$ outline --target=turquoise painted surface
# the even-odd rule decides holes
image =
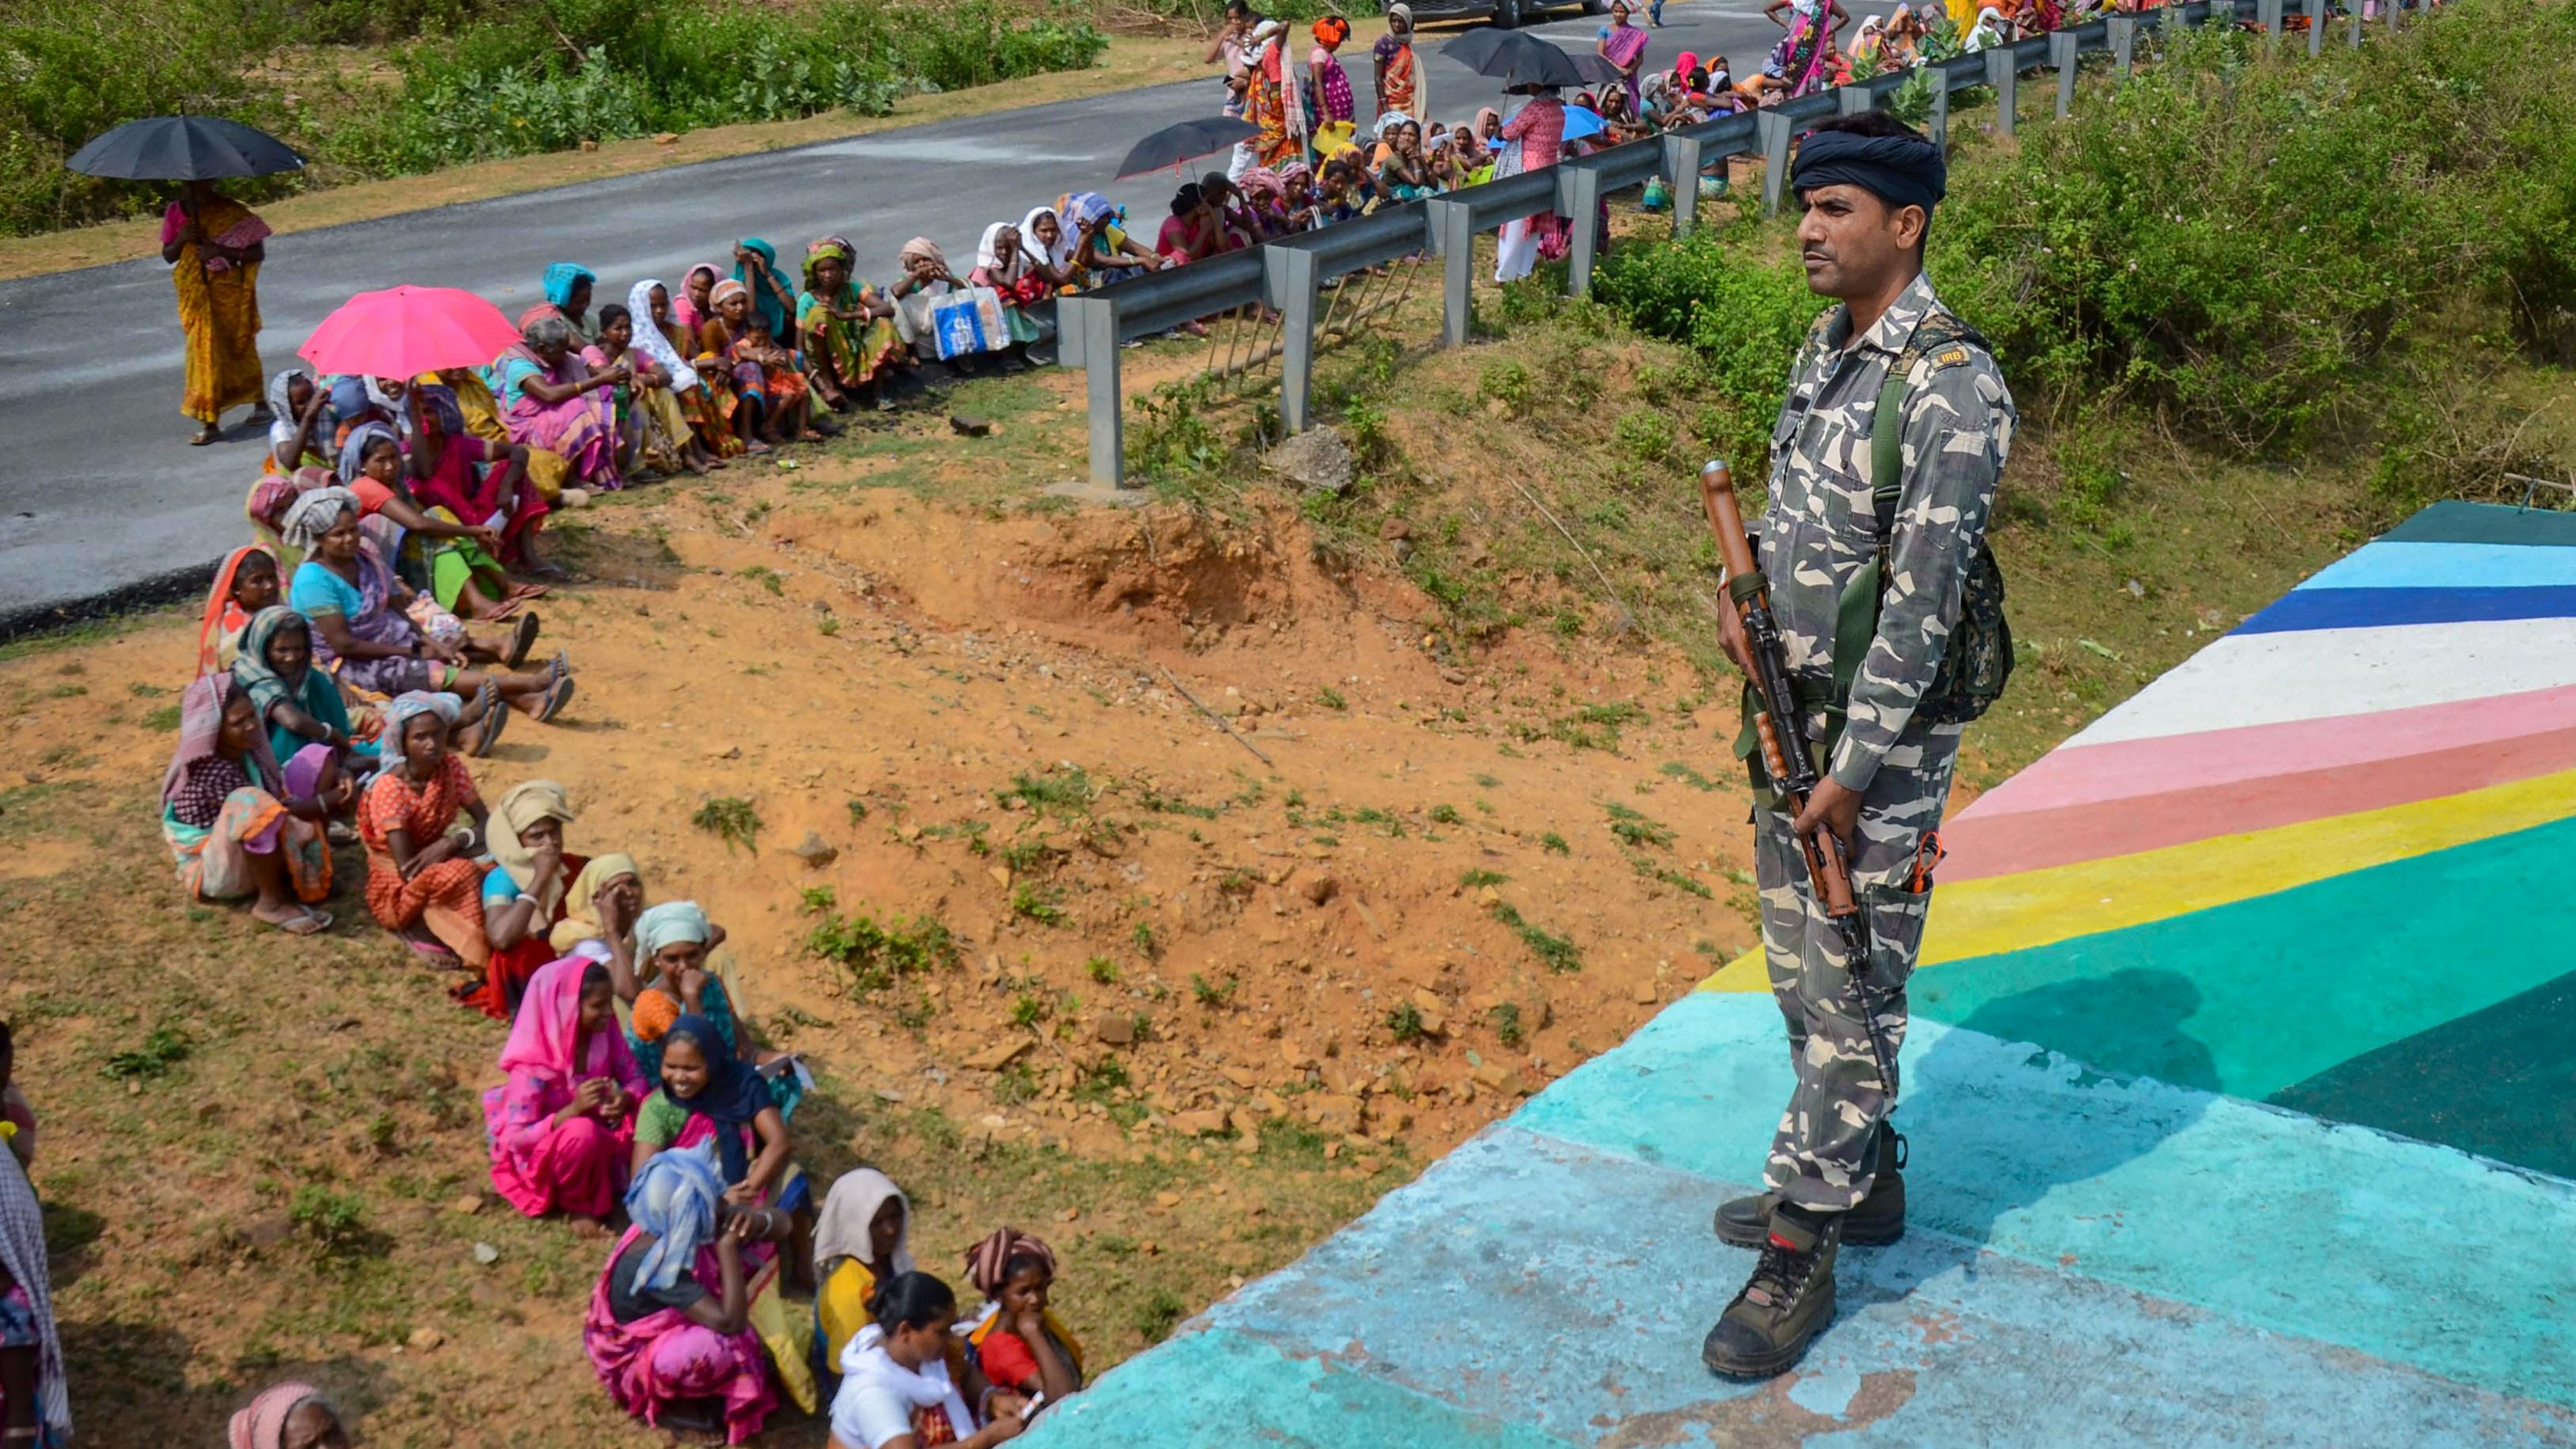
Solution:
[[[2576,898],[2562,884],[2576,852],[2576,820],[2567,820],[2338,876],[2282,892],[2127,929],[1925,968],[1913,980],[1914,1013],[2049,1047],[2095,1066],[2259,1100],[2359,1056],[2485,1008],[2556,977],[2571,965],[2565,942],[2576,938]]]
[[[2576,1185],[2430,1146],[2151,1080],[2111,1078],[2033,1047],[1918,1019],[1903,1054],[1904,1101],[1897,1122],[1912,1140],[1909,1221],[1996,1252],[2199,1306],[2250,1325],[2337,1344],[2460,1381],[2563,1405],[2576,1404],[2576,1252]],[[1790,1079],[1775,1009],[1766,997],[1702,992],[1666,1010],[1620,1048],[1572,1073],[1513,1118],[1517,1126],[1710,1178],[1742,1182],[1753,1176]]]
[[[2383,541],[2368,545],[2325,567],[2296,587],[2301,590],[2384,588],[2540,587],[2576,584],[2576,548],[2529,547],[2510,544]]]
[[[1843,1262],[1839,1317],[1795,1373],[1769,1386],[1716,1380],[1696,1360],[1701,1333],[1738,1285],[1750,1259],[1707,1236],[1709,1206],[1736,1186],[1506,1125],[1481,1134],[1303,1259],[1214,1307],[1172,1341],[1115,1370],[1024,1439],[1038,1449],[1186,1446],[1717,1445],[2149,1445],[2576,1445],[2576,1413],[2464,1386],[2388,1362],[2061,1270],[1984,1252],[1963,1238],[1919,1230],[1890,1250],[1853,1250]],[[2017,1053],[1998,1054],[1999,1071],[2028,1073]]]
[[[2447,500],[2425,507],[2383,536],[2381,541],[2486,543],[2528,546],[2576,547],[2576,513],[2453,500]]]

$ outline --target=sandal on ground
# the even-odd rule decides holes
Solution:
[[[498,697],[493,685],[487,680],[482,690],[489,698],[475,736],[467,752],[471,758],[486,758],[499,740],[506,725],[510,711]]]
[[[207,424],[190,439],[191,446],[206,446],[219,441],[221,437],[220,429],[215,424]]]
[[[462,958],[451,949],[440,943],[407,938],[404,943],[415,955],[422,964],[448,969],[462,967]]]
[[[567,675],[558,679],[548,692],[535,717],[539,723],[550,723],[572,699],[575,689],[575,681]]]
[[[507,597],[515,601],[532,600],[546,596],[550,591],[550,585],[514,582],[507,588]]]
[[[521,666],[535,642],[541,627],[541,619],[533,610],[520,615],[504,659],[505,668],[515,671]]]
[[[327,916],[318,918],[309,910],[299,906],[294,915],[284,920],[274,920],[259,915],[254,907],[254,918],[271,927],[289,935],[303,937],[318,934],[328,928],[329,920]]]

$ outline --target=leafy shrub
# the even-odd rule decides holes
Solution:
[[[903,976],[918,975],[959,960],[961,949],[954,934],[944,923],[930,917],[890,918],[882,924],[866,913],[847,917],[827,911],[807,935],[807,953],[833,964],[841,975],[844,987],[854,998],[882,990]]]
[[[1730,462],[1741,479],[1765,477],[1769,437],[1786,382],[1788,360],[1825,304],[1808,290],[1797,256],[1757,221],[1726,228],[1703,228],[1681,242],[1611,250],[1596,272],[1596,294],[1642,331],[1693,345],[1705,358],[1707,383],[1718,398],[1695,423],[1696,434]]]

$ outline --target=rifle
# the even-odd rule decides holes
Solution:
[[[1753,720],[1764,768],[1790,818],[1802,812],[1821,779],[1805,741],[1779,629],[1739,510],[1728,467],[1722,459],[1705,464],[1699,479],[1703,504],[1727,578],[1722,607],[1732,612],[1740,626],[1752,664],[1748,680],[1756,698]],[[1822,826],[1799,841],[1815,893],[1844,942],[1846,966],[1863,1007],[1864,1026],[1885,1092],[1894,1095],[1896,1076],[1876,1019],[1879,1002],[1868,981],[1871,960],[1868,921],[1853,891],[1846,843]]]

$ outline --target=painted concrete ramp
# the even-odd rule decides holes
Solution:
[[[1285,1270],[1239,1291],[1048,1417],[1025,1441],[1036,1445],[1609,1446],[1823,1443],[1859,1445],[2576,1445],[2576,1006],[2576,517],[2444,503],[2321,573],[1954,818],[1903,1061],[1911,1230],[1899,1246],[1846,1254],[1838,1319],[1795,1372],[1765,1385],[1717,1381],[1698,1364],[1698,1341],[1750,1266],[1708,1232],[1713,1205],[1754,1182],[1791,1073],[1758,955],[1738,962]]]

